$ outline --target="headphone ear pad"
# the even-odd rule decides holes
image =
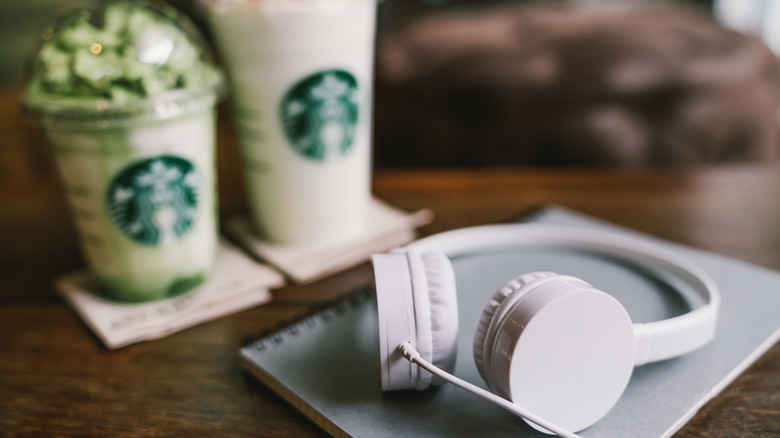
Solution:
[[[480,375],[485,382],[490,386],[489,380],[486,376],[484,352],[484,346],[491,323],[497,309],[505,299],[511,295],[518,293],[523,293],[523,287],[535,280],[543,278],[558,275],[550,272],[534,272],[519,276],[508,282],[500,288],[492,295],[483,308],[477,323],[473,340],[473,358]]]
[[[434,253],[424,254],[414,251],[379,254],[372,256],[376,288],[380,362],[382,389],[386,391],[411,389],[424,390],[432,384],[439,384],[443,381],[403,358],[397,347],[404,342],[411,342],[422,358],[449,373],[453,372],[456,360],[457,348],[458,315],[454,273],[450,261],[444,254]]]
[[[425,271],[429,302],[431,334],[431,363],[449,373],[454,372],[457,354],[458,326],[458,313],[456,288],[454,272],[450,260],[442,253],[431,252],[422,254],[422,260]],[[444,383],[438,376],[432,376],[431,383],[437,385]]]

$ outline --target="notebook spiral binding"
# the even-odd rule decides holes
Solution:
[[[257,333],[246,336],[243,341],[243,345],[259,352],[265,351],[267,344],[277,345],[282,344],[287,336],[296,337],[304,330],[313,330],[320,324],[327,324],[333,319],[343,314],[350,308],[358,307],[367,300],[375,297],[375,287],[373,282],[367,282],[356,286],[340,294],[335,298],[311,307],[305,311]]]

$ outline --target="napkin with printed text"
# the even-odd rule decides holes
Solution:
[[[208,280],[191,291],[166,299],[137,303],[122,303],[101,296],[97,291],[97,285],[87,271],[79,271],[64,275],[55,281],[57,289],[68,301],[79,315],[109,349],[114,349],[138,342],[161,338],[195,325],[267,302],[271,299],[270,289],[281,287],[284,283],[283,275],[271,268],[257,262],[229,243],[221,241],[214,271]]]

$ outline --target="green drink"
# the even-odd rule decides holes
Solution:
[[[79,10],[59,18],[57,25],[43,30],[24,104],[41,121],[59,168],[90,270],[107,296],[124,301],[142,301],[173,296],[195,287],[210,275],[218,245],[215,185],[215,104],[223,80],[204,50],[192,25],[167,6],[143,2],[109,2],[95,8]]]

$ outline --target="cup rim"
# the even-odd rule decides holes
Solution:
[[[113,102],[109,99],[93,99],[66,98],[45,95],[33,97],[26,94],[21,103],[22,116],[27,122],[36,125],[42,125],[49,129],[80,129],[120,127],[144,121],[159,121],[178,117],[216,104],[227,96],[227,85],[222,73],[218,71],[214,83],[195,89],[182,88],[168,91],[148,98],[122,103]]]

